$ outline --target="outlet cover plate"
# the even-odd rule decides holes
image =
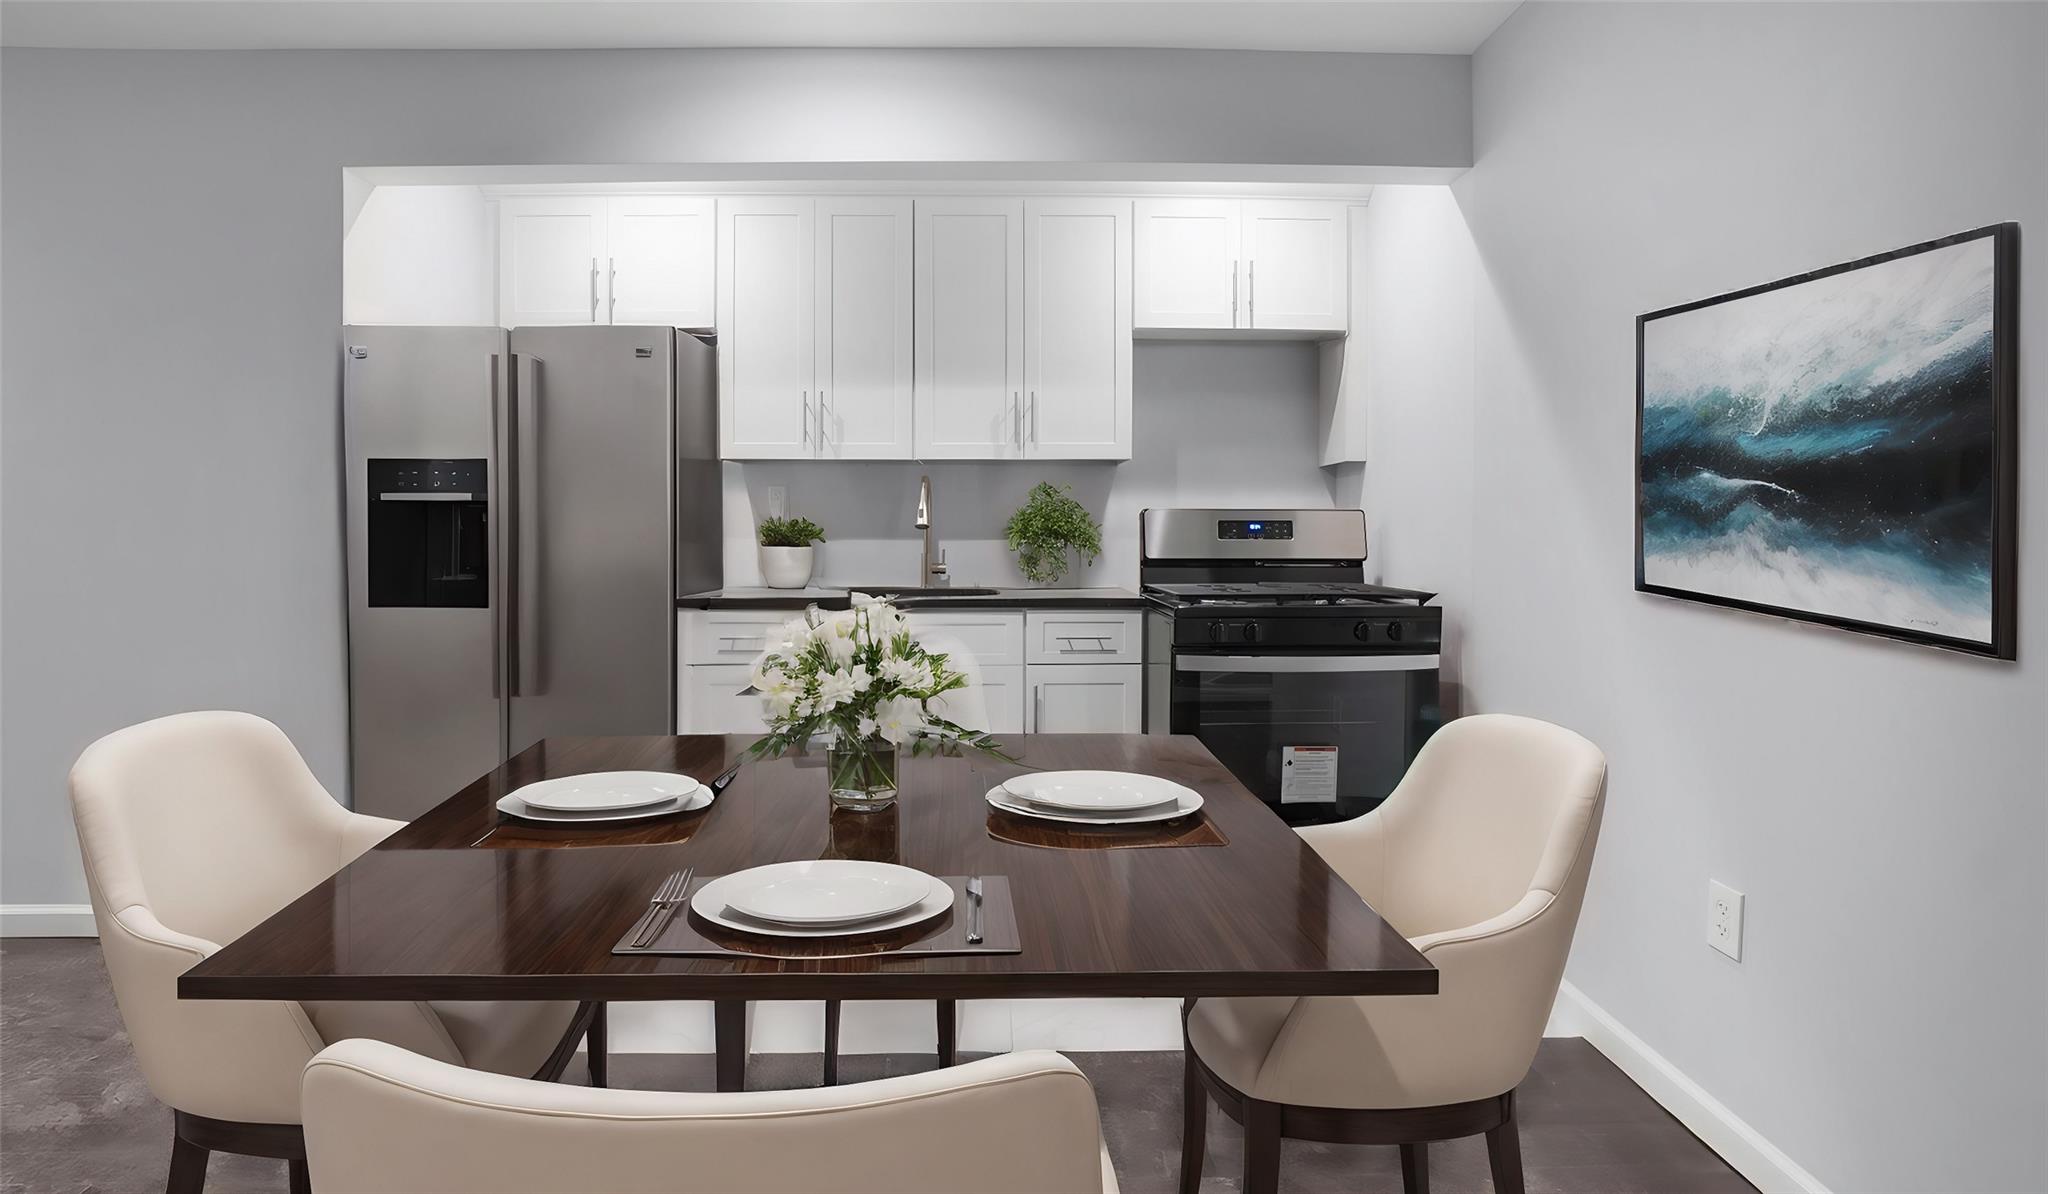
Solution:
[[[1718,881],[1710,880],[1707,937],[1710,946],[1737,961],[1741,960],[1744,911],[1744,894]]]

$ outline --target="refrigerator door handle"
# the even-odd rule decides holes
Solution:
[[[526,383],[518,388],[514,406],[514,454],[515,494],[513,499],[512,556],[508,575],[511,592],[510,695],[514,697],[539,695],[545,691],[544,681],[534,683],[541,676],[543,644],[540,628],[538,582],[541,572],[541,528],[539,524],[543,358],[526,356]]]
[[[489,556],[497,567],[504,568],[501,517],[491,508],[502,489],[504,481],[498,447],[501,442],[500,353],[488,354],[487,371],[487,402],[489,407],[491,452],[486,465],[486,506],[489,536],[500,541],[489,543]],[[491,696],[495,701],[502,698],[504,639],[504,593],[493,591],[486,595],[491,608],[492,630]]]

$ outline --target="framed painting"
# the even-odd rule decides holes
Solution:
[[[2008,660],[2015,656],[2019,228],[2007,222],[1640,316],[1637,321],[1636,589]]]

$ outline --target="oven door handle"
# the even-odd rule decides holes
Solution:
[[[1177,670],[1203,672],[1326,673],[1420,671],[1437,669],[1441,663],[1439,655],[1219,655],[1177,654],[1172,664]]]

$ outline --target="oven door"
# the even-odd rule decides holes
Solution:
[[[1291,824],[1309,824],[1352,818],[1378,806],[1399,782],[1420,747],[1441,722],[1437,655],[1219,654],[1175,652],[1171,675],[1171,732],[1194,734],[1251,790]]]

